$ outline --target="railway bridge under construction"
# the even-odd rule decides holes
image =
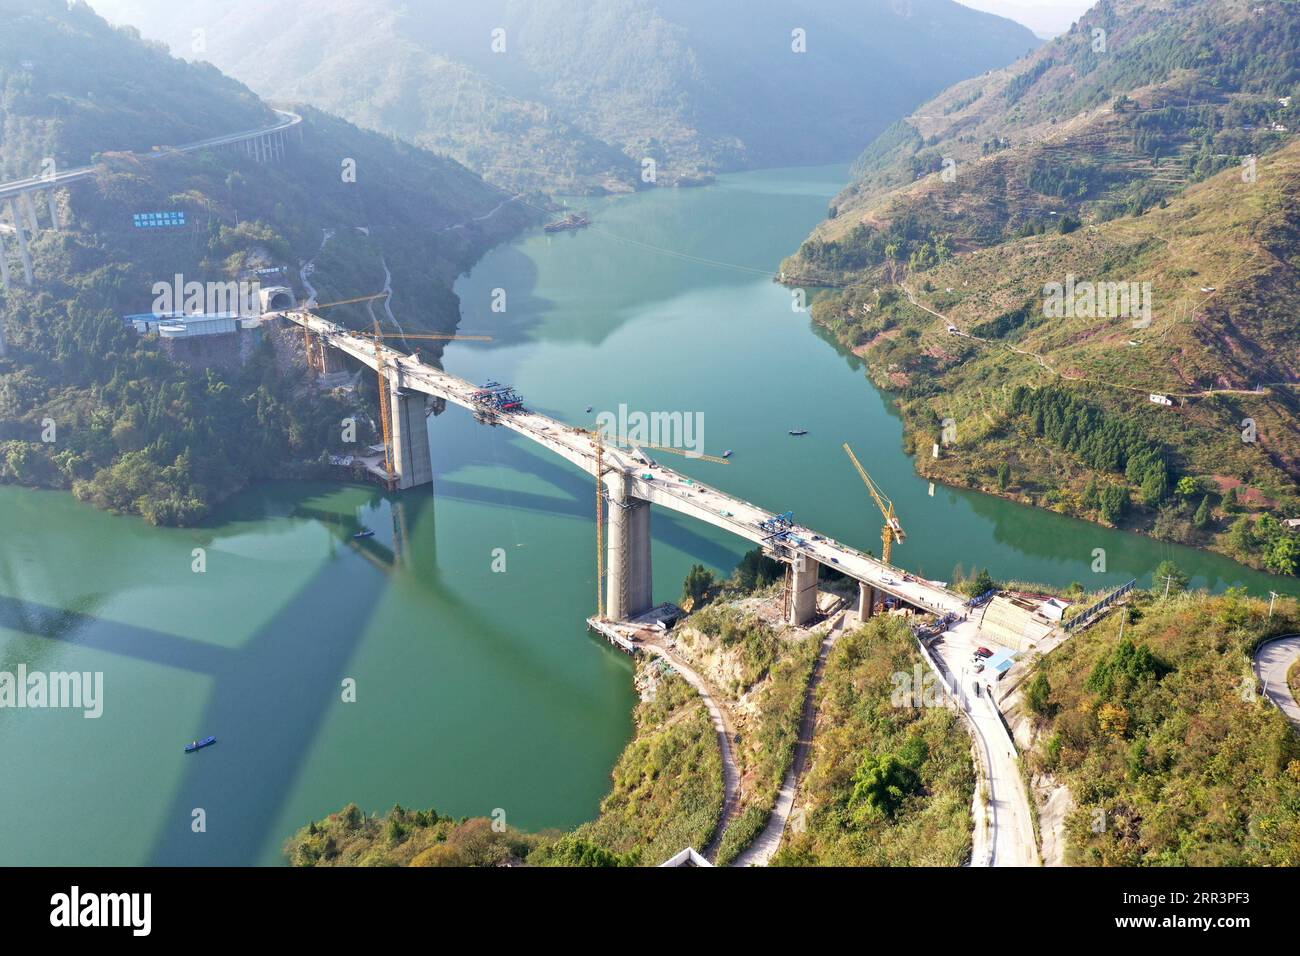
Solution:
[[[380,339],[350,330],[302,309],[287,307],[288,295],[277,298],[273,290],[264,290],[269,308],[265,315],[301,327],[310,354],[348,356],[376,372],[387,385],[391,469],[395,491],[433,482],[432,460],[424,410],[426,396],[468,409],[483,423],[510,429],[565,459],[600,482],[606,506],[604,617],[616,621],[630,620],[654,607],[651,550],[651,504],[695,518],[762,546],[768,554],[787,565],[786,617],[789,623],[803,626],[815,616],[820,567],[829,566],[859,583],[859,615],[869,617],[878,599],[888,596],[940,616],[964,617],[967,599],[943,586],[918,578],[855,549],[794,523],[791,515],[774,513],[683,475],[643,455],[610,444],[591,432],[529,410],[505,386],[474,384],[384,344]]]

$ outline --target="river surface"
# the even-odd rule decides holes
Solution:
[[[270,483],[236,497],[200,529],[168,530],[96,511],[65,494],[0,486],[0,670],[103,672],[103,716],[88,720],[77,710],[0,709],[0,864],[279,863],[281,843],[298,827],[354,801],[374,813],[398,803],[460,815],[504,814],[522,828],[570,827],[595,816],[612,766],[630,734],[633,699],[630,661],[584,632],[595,598],[594,482],[526,441],[453,409],[429,420],[436,485],[390,498],[356,485]],[[765,273],[800,242],[848,176],[844,166],[723,175],[714,186],[587,201],[593,228],[549,236],[539,233],[492,252],[459,285],[466,332],[492,334],[491,343],[454,343],[443,362],[454,374],[513,383],[531,406],[574,424],[592,423],[600,411],[680,412],[700,417],[705,452],[735,452],[727,465],[666,455],[665,463],[860,547],[878,550],[880,517],[840,445],[847,440],[894,501],[910,537],[895,550],[895,563],[936,579],[985,565],[997,577],[1096,587],[1150,577],[1159,561],[1172,557],[1202,586],[1297,592],[1296,583],[1250,571],[1226,559],[920,480],[901,450],[901,422],[855,358],[836,347]],[[658,510],[653,517],[656,599],[676,601],[691,563],[729,572],[746,547],[716,529]],[[217,745],[187,756],[181,745],[211,733]],[[1106,572],[1093,572],[1096,548],[1105,550]],[[350,538],[362,526],[377,532],[364,543]],[[355,681],[355,702],[344,701],[347,680]],[[207,570],[192,569],[201,547]]]

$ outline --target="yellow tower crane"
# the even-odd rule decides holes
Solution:
[[[879,488],[858,460],[848,443],[844,443],[843,447],[881,511],[885,521],[882,531],[882,561],[887,564],[891,563],[892,546],[895,541],[901,543],[906,540],[906,535],[895,513],[892,501],[883,495]]]

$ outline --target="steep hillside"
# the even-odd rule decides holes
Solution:
[[[854,154],[890,121],[948,83],[1007,61],[1039,44],[1027,29],[947,0],[797,2],[722,0],[705,4],[675,0],[492,0],[475,4],[394,0],[291,0],[271,6],[249,0],[200,0],[180,6],[165,0],[95,0],[100,11],[168,42],[179,56],[210,60],[264,94],[309,102],[454,156],[497,183],[556,191],[639,188],[644,158],[655,159],[657,183],[693,182],[717,170],[839,161]],[[795,29],[804,31],[807,53],[793,52]]]
[[[1293,601],[1279,601],[1270,620],[1268,602],[1238,595],[1179,594],[1175,588],[1168,597],[1140,594],[1132,605],[1061,646],[1038,664],[1025,705],[1034,727],[1034,746],[1025,756],[1032,769],[1068,786],[1074,807],[1063,824],[1066,865],[1147,866],[1295,866],[1300,863],[1300,739],[1281,712],[1268,704],[1251,670],[1250,655],[1261,638],[1296,630],[1296,607]],[[1129,615],[1121,638],[1119,614]]]
[[[861,179],[837,199],[836,212],[783,268],[802,282],[832,279],[843,288],[818,298],[813,315],[868,361],[873,380],[897,393],[922,474],[1178,541],[1210,547],[1278,572],[1296,573],[1300,551],[1273,519],[1300,513],[1296,331],[1290,317],[1298,289],[1300,148],[1292,133],[1291,91],[1300,81],[1300,8],[1293,4],[1100,3],[1076,30],[1008,70],[955,87],[878,141],[858,162]],[[1088,60],[1078,47],[1103,23],[1108,52]],[[957,155],[955,175],[927,171],[950,149]]]
[[[101,158],[100,174],[55,191],[63,228],[33,237],[34,286],[23,285],[12,238],[6,242],[15,279],[0,297],[0,479],[69,488],[98,504],[166,523],[188,523],[253,477],[292,473],[339,441],[340,404],[303,387],[292,372],[277,365],[267,342],[238,369],[193,371],[172,363],[154,338],[141,338],[121,316],[151,311],[156,300],[155,283],[253,281],[258,270],[282,268],[277,280],[297,284],[300,264],[319,255],[312,278],[322,301],[380,291],[386,264],[392,274],[393,310],[405,327],[455,328],[459,308],[450,283],[488,248],[531,220],[528,212],[460,165],[312,110],[304,110],[300,140],[292,138],[284,162],[260,164],[237,152],[201,152],[142,159],[130,151],[255,128],[274,119],[273,113],[251,93],[207,67],[179,63],[127,33],[112,29],[87,7],[50,0],[25,6],[9,20],[23,43],[0,41],[0,87],[7,105],[0,161],[14,175],[41,172],[35,156],[52,156],[61,170]],[[185,213],[186,226],[163,230],[136,229],[133,214],[161,210]],[[47,69],[50,64],[91,64],[112,61],[102,72],[86,67]],[[56,441],[40,441],[47,418],[58,426]],[[355,183],[340,175],[345,161],[355,162]],[[125,124],[101,144],[101,132]]]

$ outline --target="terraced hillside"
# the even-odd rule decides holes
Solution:
[[[1292,91],[1300,82],[1300,9],[1294,4],[1104,2],[1065,36],[1006,70],[953,87],[882,138],[858,162],[859,179],[835,201],[834,214],[783,267],[789,276],[832,279],[845,288],[818,298],[813,315],[868,361],[872,378],[898,395],[922,473],[1069,513],[1219,550],[1276,572],[1295,573],[1300,550],[1277,520],[1300,513],[1296,327],[1300,148],[1292,134]]]

